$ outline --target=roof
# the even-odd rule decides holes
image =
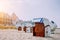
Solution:
[[[8,13],[0,12],[0,18],[11,18],[10,15],[6,14]]]

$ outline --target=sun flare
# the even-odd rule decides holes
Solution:
[[[9,1],[0,1],[0,12],[4,12],[9,11],[7,10],[11,7]]]

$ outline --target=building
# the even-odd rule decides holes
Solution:
[[[16,24],[19,20],[19,19],[15,14],[14,12],[13,15],[10,16],[8,13],[0,12],[0,29],[2,25],[2,28],[16,28],[15,24],[16,26]]]
[[[12,25],[12,20],[10,16],[6,13],[0,12],[0,25]]]
[[[14,12],[11,17],[13,25],[17,25],[15,24],[18,23],[20,21],[21,21],[16,15]]]

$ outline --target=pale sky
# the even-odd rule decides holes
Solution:
[[[0,0],[0,11],[6,12],[7,13],[11,15],[13,13],[14,13],[22,20],[30,20],[34,18],[41,18],[42,17],[47,18],[51,21],[52,19],[58,26],[59,28],[60,26],[60,21],[59,23],[60,17],[60,0]]]

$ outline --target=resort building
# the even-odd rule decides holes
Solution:
[[[13,13],[11,17],[12,21],[12,24],[15,25],[21,20],[15,15],[17,14]]]
[[[12,25],[12,20],[10,16],[6,13],[0,12],[0,25]]]
[[[7,14],[9,13],[0,12],[0,27],[1,29],[4,28],[2,29],[6,28],[4,29],[12,28],[10,29],[15,28],[17,27],[15,26],[16,24],[19,20],[17,16],[16,16],[14,12],[12,15]]]

